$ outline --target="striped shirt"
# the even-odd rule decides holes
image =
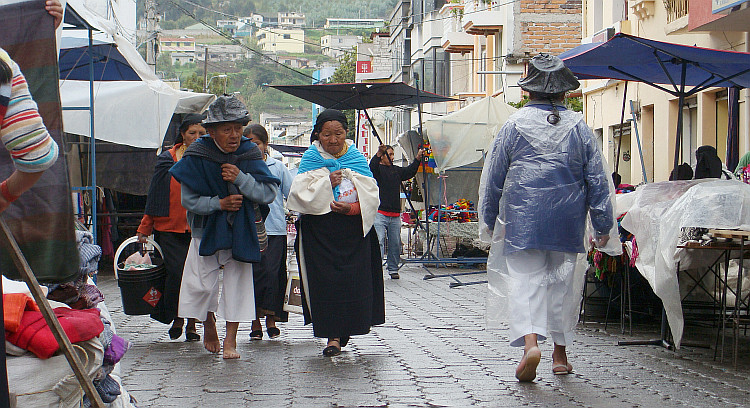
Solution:
[[[13,77],[10,84],[0,85],[0,114],[5,110],[4,115],[0,115],[0,138],[3,144],[9,152],[17,170],[25,172],[38,172],[46,170],[54,164],[58,156],[58,146],[49,134],[37,109],[37,105],[32,98],[25,79],[17,64],[9,58],[6,52],[0,48],[0,58],[8,62],[13,71]]]

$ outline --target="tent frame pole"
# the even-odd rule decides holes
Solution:
[[[644,184],[647,184],[648,182],[647,174],[644,161],[643,154],[637,121],[637,117],[635,111],[635,104],[634,106],[635,101],[630,100],[630,104],[632,120],[632,125],[634,129],[638,148],[640,161]]]

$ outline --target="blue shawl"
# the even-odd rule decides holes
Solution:
[[[169,171],[176,180],[202,196],[217,196],[223,198],[230,194],[228,183],[221,177],[221,163],[233,163],[244,173],[250,174],[257,182],[279,184],[280,180],[271,174],[256,145],[244,136],[237,151],[227,154],[220,151],[210,136],[203,136],[194,142],[186,151],[184,156]],[[243,262],[254,263],[260,262],[261,257],[255,224],[255,215],[252,203],[245,197],[239,211],[232,213],[221,210],[207,216],[199,251],[200,256],[209,256],[223,249],[231,249],[233,259]],[[212,157],[222,158],[221,162],[196,152],[209,150]]]
[[[328,168],[331,172],[345,168],[351,170],[368,177],[374,177],[369,167],[367,160],[357,148],[353,145],[348,146],[347,152],[341,157],[337,159],[324,159],[315,145],[311,145],[303,155],[299,165],[298,174],[318,169],[324,167]],[[334,197],[339,197],[339,188],[337,185],[333,190]]]

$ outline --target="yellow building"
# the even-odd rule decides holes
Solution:
[[[304,53],[304,42],[305,38],[304,31],[300,29],[260,28],[256,35],[258,42],[258,46],[265,52],[271,52],[276,53],[280,52],[295,53]]]
[[[648,182],[667,180],[674,165],[675,143],[677,137],[678,99],[669,94],[646,84],[629,81],[625,101],[625,121],[635,116],[635,122],[626,124],[622,131],[622,142],[619,131],[625,87],[624,81],[604,80],[581,81],[586,121],[599,137],[612,168],[615,162],[617,145],[621,142],[619,169],[623,183],[638,184],[643,181],[641,155],[638,150],[636,132],[640,137],[643,161]],[[707,2],[710,11],[710,0],[628,0],[627,5],[621,1],[605,0],[583,0],[583,42],[602,41],[615,32],[620,32],[659,41],[723,50],[748,51],[748,33],[750,29],[750,19],[745,19],[745,25],[727,26],[718,25],[718,29],[728,31],[707,31],[691,24],[690,8],[694,8],[694,13],[703,12]],[[683,112],[683,131],[679,161],[695,165],[695,151],[699,146],[708,145],[716,147],[720,158],[725,162],[727,131],[727,88],[710,88],[687,99]],[[750,149],[750,134],[748,130],[748,91],[743,89],[740,93],[740,156]]]

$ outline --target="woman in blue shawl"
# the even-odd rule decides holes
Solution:
[[[352,335],[368,334],[371,326],[385,323],[384,294],[381,260],[377,235],[372,227],[379,203],[378,187],[369,168],[367,160],[346,137],[347,119],[340,111],[329,109],[319,114],[312,135],[313,143],[302,157],[298,174],[293,181],[288,200],[288,209],[300,212],[296,248],[302,283],[303,310],[306,324],[313,323],[314,336],[329,339],[323,355],[329,357],[339,354]]]

